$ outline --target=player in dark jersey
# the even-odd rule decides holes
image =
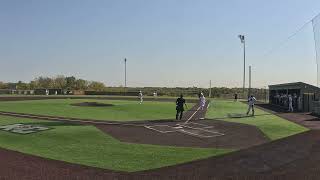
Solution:
[[[176,120],[178,120],[178,117],[181,121],[183,114],[184,108],[184,104],[187,108],[185,101],[185,98],[184,100],[182,93],[180,96],[176,101],[176,112],[177,110],[176,116]]]

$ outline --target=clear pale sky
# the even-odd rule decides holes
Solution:
[[[269,84],[300,81],[316,84],[316,64],[312,28],[311,23],[287,43],[279,47],[280,43],[320,11],[320,0],[224,0],[74,0],[0,0],[0,60],[1,64],[0,81],[11,82],[20,80],[29,81],[38,76],[73,75],[82,79],[101,81],[110,86],[124,85],[124,58],[128,58],[128,86],[189,86],[208,87],[210,78],[213,86],[241,87],[243,70],[242,47],[237,35],[246,34],[248,65],[253,65],[253,87],[263,87]],[[269,50],[276,48],[272,53],[265,55]]]

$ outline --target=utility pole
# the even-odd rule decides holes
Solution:
[[[209,98],[211,98],[211,80],[210,80],[209,93]]]
[[[127,78],[126,75],[127,77],[126,66],[127,60],[125,57],[124,61],[125,65],[125,80],[124,91],[124,95],[126,95],[127,82]]]
[[[245,91],[245,81],[246,69],[245,71],[246,67],[246,51],[245,40],[245,36],[243,35],[238,35],[239,39],[240,37],[241,42],[243,45],[243,63],[244,61],[243,68],[244,68],[243,73],[243,94]]]
[[[251,66],[249,66],[249,85],[248,98],[251,94]]]

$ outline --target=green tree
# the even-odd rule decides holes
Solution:
[[[73,90],[75,86],[76,78],[73,76],[69,77],[67,77],[65,78],[66,84],[66,89],[71,90]]]
[[[35,81],[30,81],[29,86],[30,89],[33,90],[39,88],[37,82]]]
[[[25,83],[21,81],[18,81],[17,85],[17,89],[20,90],[28,90],[29,88],[29,84]]]
[[[88,86],[88,89],[94,91],[103,91],[107,88],[106,87],[103,83],[94,81],[91,81]]]
[[[54,88],[61,89],[65,89],[67,85],[67,83],[66,79],[63,75],[60,75],[56,76],[53,80],[54,84]]]
[[[87,90],[88,86],[89,82],[88,84],[88,81],[81,79],[77,79],[75,83],[75,90]]]
[[[43,77],[41,76],[35,79],[36,83],[36,85],[37,83],[39,88],[43,88],[47,89],[52,88],[53,83],[51,78],[47,77]]]
[[[8,89],[8,84],[0,81],[0,89]]]

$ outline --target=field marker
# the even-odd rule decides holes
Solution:
[[[182,129],[184,127],[178,126],[176,127],[171,127],[177,129]]]
[[[179,124],[176,124],[180,126],[189,128],[194,129],[202,129],[200,130],[204,129],[207,129],[214,128],[214,126],[210,126],[203,124],[191,122],[187,123]],[[193,127],[192,124],[201,126],[203,127]]]
[[[201,135],[201,133],[193,133],[183,129],[178,131],[180,132],[194,136],[202,138],[210,138],[214,137],[223,136],[224,134],[217,132],[202,130],[203,131],[211,133],[212,134],[216,134],[214,135],[210,135],[204,136],[206,135]]]
[[[146,128],[156,131],[162,133],[166,133],[175,132],[178,130],[171,131],[173,130],[169,131],[171,130],[163,131],[159,130],[154,127],[162,127],[175,128],[168,125],[154,125],[152,126],[143,126]]]

